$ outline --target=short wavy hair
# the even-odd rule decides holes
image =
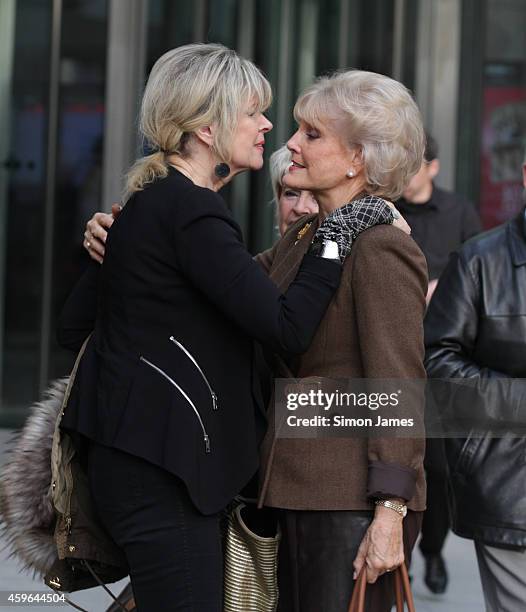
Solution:
[[[283,185],[283,177],[287,172],[290,165],[292,157],[290,152],[286,145],[283,145],[271,155],[269,160],[270,170],[270,176],[273,193],[274,201],[277,204]]]
[[[126,192],[128,197],[156,178],[167,174],[166,156],[170,154],[185,156],[188,152],[189,137],[201,127],[213,124],[217,126],[213,147],[219,158],[227,162],[232,158],[232,139],[244,106],[249,102],[254,101],[254,111],[264,111],[270,106],[272,99],[271,87],[267,79],[253,63],[220,44],[195,43],[175,48],[167,52],[156,61],[149,76],[142,99],[139,121],[140,130],[148,145],[154,152],[136,161],[128,174]]]
[[[351,70],[320,78],[300,95],[294,108],[295,121],[303,121],[314,126],[321,122],[332,121],[349,146],[360,146],[362,154],[367,192],[392,200],[398,199],[414,174],[420,169],[424,158],[425,136],[420,112],[408,89],[397,81],[381,74],[358,70]]]

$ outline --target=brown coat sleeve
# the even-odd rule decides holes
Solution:
[[[424,257],[414,240],[399,230],[390,226],[379,226],[365,232],[357,239],[352,251],[352,272],[351,279],[364,375],[368,379],[425,379],[423,325],[427,284],[427,265]],[[368,442],[368,480],[367,493],[370,498],[398,497],[408,500],[414,496],[417,472],[422,465],[425,445],[422,429],[422,438],[370,438]],[[414,391],[414,397],[406,398],[419,410],[418,417],[423,418],[423,390],[418,386]]]
[[[272,266],[279,241],[274,246],[254,256],[255,261],[257,261],[263,268],[266,273],[269,274]]]

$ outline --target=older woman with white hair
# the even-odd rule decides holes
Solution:
[[[62,344],[77,348],[94,326],[93,334],[82,359],[61,426],[87,444],[87,471],[92,499],[100,520],[124,554],[129,570],[138,610],[220,611],[222,598],[222,557],[218,514],[253,475],[258,465],[258,439],[265,425],[252,363],[253,339],[280,353],[300,353],[306,350],[339,282],[342,264],[358,232],[373,223],[393,223],[393,211],[384,202],[369,205],[366,219],[328,219],[287,292],[282,293],[253,259],[242,242],[241,231],[217,191],[241,171],[262,167],[265,136],[272,126],[263,113],[271,101],[270,84],[253,64],[221,45],[192,44],[169,51],[155,63],[147,83],[141,107],[140,128],[153,152],[137,161],[128,173],[126,205],[109,232],[103,266],[95,266],[75,289],[62,316],[59,335]],[[96,310],[96,321],[80,314]]]
[[[287,173],[292,162],[290,152],[286,146],[283,146],[270,156],[270,176],[273,193],[277,226],[280,236],[283,236],[288,228],[299,220],[304,215],[318,212],[318,205],[311,192],[306,190],[297,190],[283,185],[283,177]]]
[[[414,438],[364,437],[332,438],[313,435],[310,427],[303,440],[277,436],[274,414],[269,416],[270,426],[262,448],[260,505],[278,509],[283,533],[278,568],[280,595],[279,612],[346,612],[353,589],[353,580],[365,565],[368,583],[366,609],[371,612],[389,612],[394,595],[391,571],[408,559],[418,533],[425,502],[425,486],[423,466],[424,438]],[[360,71],[350,71],[319,79],[299,97],[294,111],[299,127],[288,143],[293,162],[283,179],[284,188],[311,191],[319,206],[319,214],[303,216],[261,260],[273,280],[285,292],[314,236],[327,218],[381,198],[396,199],[421,165],[424,149],[424,133],[417,105],[403,85],[383,75]],[[278,360],[277,376],[298,379],[371,379],[424,379],[423,322],[428,273],[424,256],[409,235],[382,224],[361,233],[344,265],[342,282],[328,308],[309,349],[304,354]]]

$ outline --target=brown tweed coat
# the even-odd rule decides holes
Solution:
[[[308,351],[290,364],[293,373],[282,363],[275,375],[283,377],[395,378],[406,379],[425,378],[423,330],[427,284],[427,266],[424,256],[412,238],[395,227],[381,224],[364,232],[358,237],[345,264],[341,284],[326,313]],[[425,485],[423,465],[425,438],[386,438],[276,439],[272,401],[269,410],[269,429],[261,447],[260,488],[259,505],[300,510],[364,510],[372,508],[371,498],[396,496],[406,499],[411,510],[425,510]],[[258,256],[260,263],[284,292],[293,279],[318,225],[318,216],[310,215],[298,221],[274,247]]]

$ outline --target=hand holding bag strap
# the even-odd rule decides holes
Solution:
[[[404,612],[404,600],[407,604],[408,612],[416,612],[407,570],[405,562],[394,571],[395,588],[396,608],[397,612]],[[365,565],[364,565],[356,581],[349,607],[347,612],[365,612],[365,606],[366,576]]]

